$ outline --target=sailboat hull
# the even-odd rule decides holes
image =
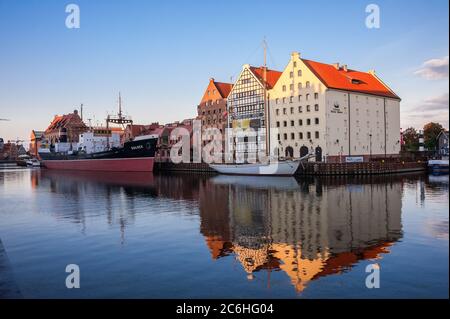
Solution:
[[[251,175],[274,176],[290,176],[294,175],[300,165],[300,161],[285,161],[281,162],[276,162],[265,164],[258,163],[252,164],[209,164],[209,166],[218,172],[222,174],[235,175]]]

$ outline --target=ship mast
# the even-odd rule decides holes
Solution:
[[[108,115],[106,121],[106,130],[109,131],[109,123],[119,124],[123,125],[128,124],[130,124],[131,134],[130,139],[134,137],[132,135],[133,121],[128,117],[123,115],[122,112],[122,107],[121,94],[119,91],[118,108],[118,112],[117,116],[114,116]],[[109,133],[108,131],[107,138],[107,149],[109,149]]]

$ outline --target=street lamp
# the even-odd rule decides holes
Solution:
[[[369,134],[369,141],[370,141],[369,146],[370,152],[369,159],[371,162],[372,154],[372,134]]]

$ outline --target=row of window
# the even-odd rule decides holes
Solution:
[[[223,112],[221,111],[223,110],[219,109],[218,110],[212,110],[212,113],[211,112],[211,110],[205,111],[202,112],[202,115],[211,114],[215,114],[216,114],[216,111],[217,111],[217,114],[220,114]]]
[[[215,102],[215,104],[219,104],[220,103],[220,99],[218,99],[214,101],[210,100],[205,102],[206,107],[207,106],[210,106],[214,104]]]
[[[303,106],[298,106],[298,113],[303,113]],[[310,112],[311,110],[311,105],[306,105],[306,112]],[[294,114],[295,107],[290,107],[290,114]],[[314,105],[314,110],[317,111],[319,111],[319,105],[317,104]],[[283,108],[283,115],[287,115],[287,108]],[[280,109],[276,109],[276,114],[277,116],[280,115]]]
[[[303,120],[299,118],[298,123],[299,126],[303,126]],[[314,124],[317,125],[319,124],[319,118],[315,118],[314,120]],[[306,119],[306,125],[311,125],[311,119],[307,118],[309,119]],[[291,127],[295,126],[295,121],[291,119],[290,124]],[[283,127],[287,127],[288,122],[287,121],[283,121]],[[276,127],[280,127],[281,124],[278,120],[276,123]]]
[[[301,82],[300,81],[297,85],[298,90],[299,90],[303,89],[303,83]],[[305,88],[310,88],[311,86],[310,82],[308,80],[305,84]],[[290,91],[294,91],[294,84],[290,84],[289,89],[290,87]],[[285,85],[282,86],[282,91],[285,92],[286,92],[287,88],[287,86]]]
[[[294,101],[294,96],[290,96],[289,99],[289,103],[293,103]],[[298,95],[297,99],[299,100],[297,101],[303,101],[303,95]],[[319,97],[319,95],[318,93],[314,93],[314,98],[316,101]],[[310,100],[310,94],[306,94],[305,97],[306,101]],[[282,98],[282,102],[284,105],[287,101],[287,98],[285,97]],[[278,98],[276,98],[275,101],[276,104],[278,104],[280,103],[280,99]]]
[[[297,72],[297,76],[300,77],[302,76],[302,71],[300,68]],[[294,73],[292,70],[290,73],[290,78],[293,78],[294,77]],[[296,62],[294,62],[294,67],[296,67]]]
[[[320,134],[319,131],[315,131],[314,134],[315,139],[319,139],[320,138]],[[303,132],[299,132],[298,135],[298,139],[302,140],[304,139],[304,135]],[[306,135],[306,139],[310,140],[312,136],[312,134],[311,132],[307,132]],[[290,139],[293,140],[295,140],[295,133],[291,133],[290,135]],[[288,140],[288,134],[286,133],[283,134],[283,139],[286,140]],[[278,139],[280,142],[281,138],[281,136],[279,133],[278,135]]]

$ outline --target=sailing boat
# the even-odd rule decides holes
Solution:
[[[242,175],[263,175],[286,176],[290,176],[294,175],[302,161],[311,157],[312,157],[311,153],[299,159],[291,160],[292,159],[284,160],[276,159],[273,161],[270,160],[266,163],[259,162],[255,163],[237,163],[213,164],[209,164],[210,167],[221,174]],[[267,68],[266,57],[267,45],[265,40],[263,41],[264,49],[264,56],[263,79],[264,109],[264,117],[266,133],[266,156],[270,159],[269,154],[270,136],[269,113],[267,99]],[[227,127],[230,127],[230,119],[229,104],[227,104]]]

